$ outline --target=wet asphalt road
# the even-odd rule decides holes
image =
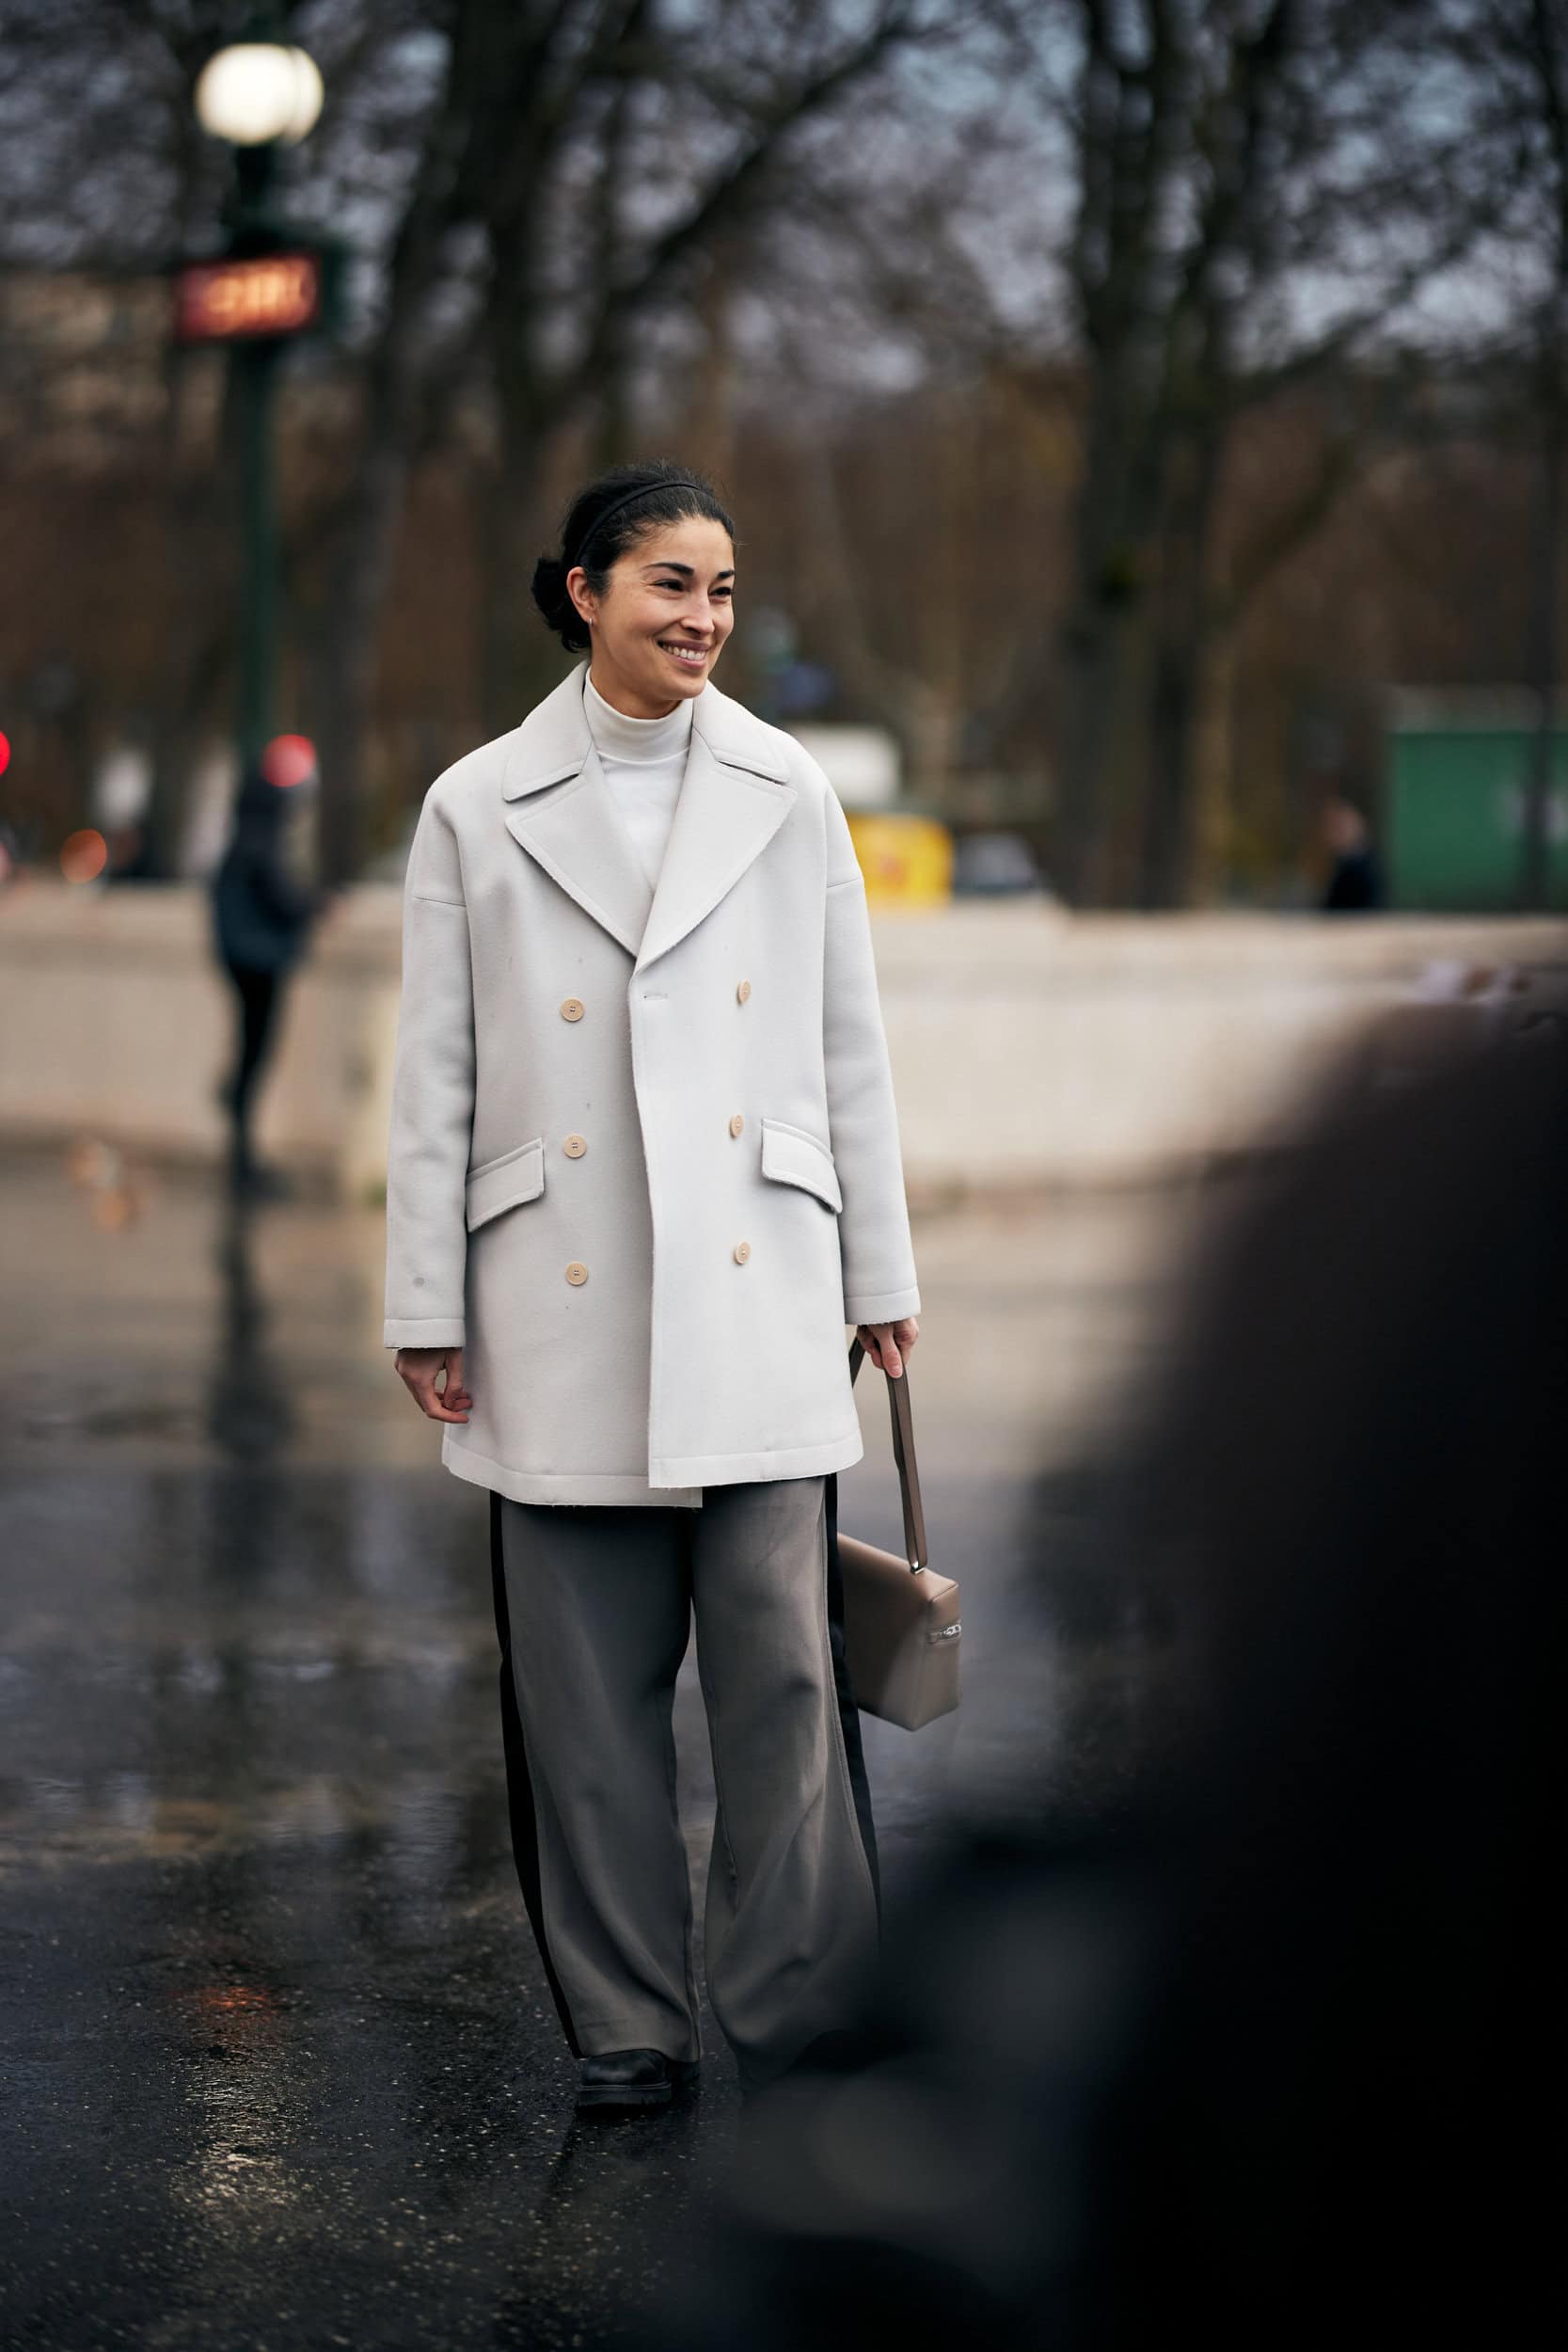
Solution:
[[[380,1345],[382,1219],[377,1213],[284,1202],[235,1216],[210,1179],[134,1171],[135,1212],[57,1156],[0,1162],[0,1262],[8,1338],[0,1366],[0,1527],[6,1558],[0,1646],[1,2001],[0,2346],[98,2347],[567,2346],[615,2343],[682,2261],[733,2146],[737,2106],[729,2056],[708,2017],[703,2091],[679,2114],[577,2127],[573,2078],[523,1915],[507,1836],[483,1493],[451,1477]],[[966,1703],[914,1739],[868,1721],[866,1743],[885,1878],[895,1892],[936,1807],[1005,1799],[1062,1811],[1112,1804],[1135,1754],[1157,1677],[1132,1597],[1093,1537],[1108,1399],[1161,1343],[1164,1280],[1203,1202],[1157,1195],[916,1216],[925,1311],[910,1385],[934,1563],[964,1578]],[[898,1519],[883,1379],[867,1365],[858,1385],[868,1455],[840,1480],[841,1526],[897,1548]],[[682,1793],[699,1899],[713,1796],[691,1660],[678,1697]]]

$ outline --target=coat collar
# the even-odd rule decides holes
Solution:
[[[592,744],[583,701],[583,683],[590,664],[585,658],[530,712],[510,737],[502,784],[502,796],[511,802],[581,771]],[[787,782],[787,762],[775,747],[773,733],[739,703],[708,684],[695,701],[692,732],[703,735],[718,759],[781,783]]]
[[[588,664],[582,660],[523,721],[510,739],[501,786],[508,832],[579,905],[629,950],[641,970],[689,933],[736,882],[782,824],[799,796],[770,732],[739,704],[708,684],[695,701],[690,751],[656,889],[647,882],[600,764],[583,708],[582,685]]]

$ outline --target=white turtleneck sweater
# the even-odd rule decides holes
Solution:
[[[584,691],[585,714],[604,774],[650,884],[656,884],[685,771],[690,739],[694,698],[681,700],[674,710],[660,719],[643,720],[626,716],[610,704],[585,675]]]

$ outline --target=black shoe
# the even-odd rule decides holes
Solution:
[[[677,2090],[695,2081],[699,2072],[698,2061],[674,2060],[653,2048],[636,2048],[586,2057],[580,2060],[577,2109],[643,2108],[670,2105]]]

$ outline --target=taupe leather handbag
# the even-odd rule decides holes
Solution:
[[[913,1731],[958,1705],[961,1624],[958,1583],[933,1572],[927,1563],[925,1528],[912,1435],[907,1359],[901,1375],[884,1375],[888,1385],[894,1452],[899,1474],[905,1534],[904,1558],[841,1532],[837,1543],[842,1577],[846,1658],[856,1702],[865,1711]],[[852,1384],[866,1352],[857,1331],[847,1358]]]

